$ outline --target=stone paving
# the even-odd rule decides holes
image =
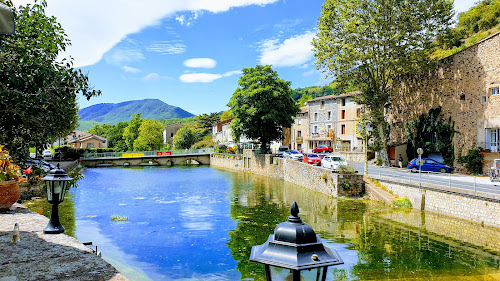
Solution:
[[[42,232],[48,222],[48,218],[33,212],[19,204],[15,204],[10,210],[0,212],[0,281],[41,280],[108,280],[117,281],[128,280],[112,266],[98,256],[76,239],[65,234],[49,235]],[[18,242],[12,243],[14,224],[19,223],[20,238]]]

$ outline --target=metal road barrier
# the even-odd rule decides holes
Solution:
[[[421,171],[421,177],[419,177],[419,173],[414,173],[409,170],[394,168],[378,167],[370,166],[369,170],[369,177],[374,179],[412,186],[418,189],[420,185],[422,189],[435,190],[464,194],[495,200],[500,200],[500,186],[492,184],[487,177],[470,176],[447,173],[441,173],[425,171]]]

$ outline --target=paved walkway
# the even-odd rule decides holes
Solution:
[[[19,204],[15,204],[10,211],[0,211],[0,281],[35,280],[102,280],[122,281],[129,280],[101,258],[92,253],[89,249],[76,239],[65,234],[49,235],[43,234],[43,228],[48,224],[48,218],[33,212]],[[15,223],[20,225],[20,240],[16,243],[12,243],[12,236]]]

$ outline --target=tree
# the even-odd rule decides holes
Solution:
[[[123,138],[127,147],[127,151],[132,151],[134,148],[134,143],[137,138],[138,138],[139,134],[139,129],[142,123],[143,119],[140,118],[140,113],[136,114],[133,114],[130,122],[127,127],[124,128],[123,134]]]
[[[219,122],[220,118],[220,113],[212,113],[208,114],[203,114],[199,115],[195,123],[196,130],[198,135],[200,139],[207,135],[211,135],[212,129],[213,124]]]
[[[258,139],[261,144],[261,152],[267,153],[269,142],[283,140],[283,127],[290,127],[293,123],[293,117],[300,111],[292,97],[291,82],[280,79],[276,71],[272,70],[270,65],[263,66],[258,64],[256,67],[243,69],[243,76],[239,78],[238,86],[228,104],[233,118],[231,125],[232,132],[234,139],[238,140],[242,134],[252,139]]]
[[[163,125],[159,122],[155,120],[143,119],[141,124],[138,130],[139,132],[137,139],[134,142],[134,151],[145,151],[158,150],[162,147],[163,143]]]
[[[16,33],[11,36],[0,36],[0,140],[16,158],[27,156],[29,147],[36,147],[40,148],[60,137],[68,136],[77,126],[77,94],[82,93],[87,99],[100,94],[100,91],[92,90],[89,85],[88,77],[72,67],[72,59],[66,59],[60,62],[56,60],[58,56],[70,43],[61,25],[57,22],[55,17],[45,16],[46,1],[42,0],[33,5],[22,6],[18,9],[12,8],[16,21]],[[9,1],[1,1],[13,8],[13,4]]]
[[[193,129],[188,126],[184,126],[177,131],[173,138],[173,142],[176,149],[188,149],[194,144],[197,142],[197,138],[196,134]]]
[[[334,76],[342,83],[353,83],[363,92],[355,97],[356,102],[365,105],[372,123],[376,128],[374,133],[376,142],[376,149],[380,150],[383,162],[388,162],[386,150],[388,133],[388,125],[384,117],[384,107],[390,103],[392,95],[398,90],[390,86],[398,75],[425,71],[431,64],[430,56],[432,43],[438,36],[446,33],[449,28],[453,15],[453,1],[447,0],[415,0],[411,1],[389,0],[326,0],[318,24],[319,31],[313,41],[314,52],[317,59],[316,65],[318,69],[326,70],[327,76]]]
[[[109,146],[115,150],[116,151],[125,151],[127,150],[127,146],[123,137],[124,131],[124,129],[128,126],[128,122],[119,122],[118,124],[113,126],[108,132],[106,137],[107,137],[109,142]]]
[[[231,118],[231,110],[226,110],[228,111],[225,111],[221,114],[220,119],[221,122],[227,120]]]
[[[89,131],[89,133],[99,136],[103,137],[108,138],[108,135],[109,131],[115,126],[108,124],[104,124],[100,125],[96,125],[92,128]]]

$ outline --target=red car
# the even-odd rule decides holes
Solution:
[[[320,165],[321,163],[321,159],[317,154],[313,153],[306,153],[305,155],[304,153],[303,161],[304,163],[313,164],[313,165],[315,164]]]
[[[333,148],[329,146],[325,145],[321,145],[317,147],[312,150],[315,153],[324,153],[331,152],[329,153],[333,152]]]

